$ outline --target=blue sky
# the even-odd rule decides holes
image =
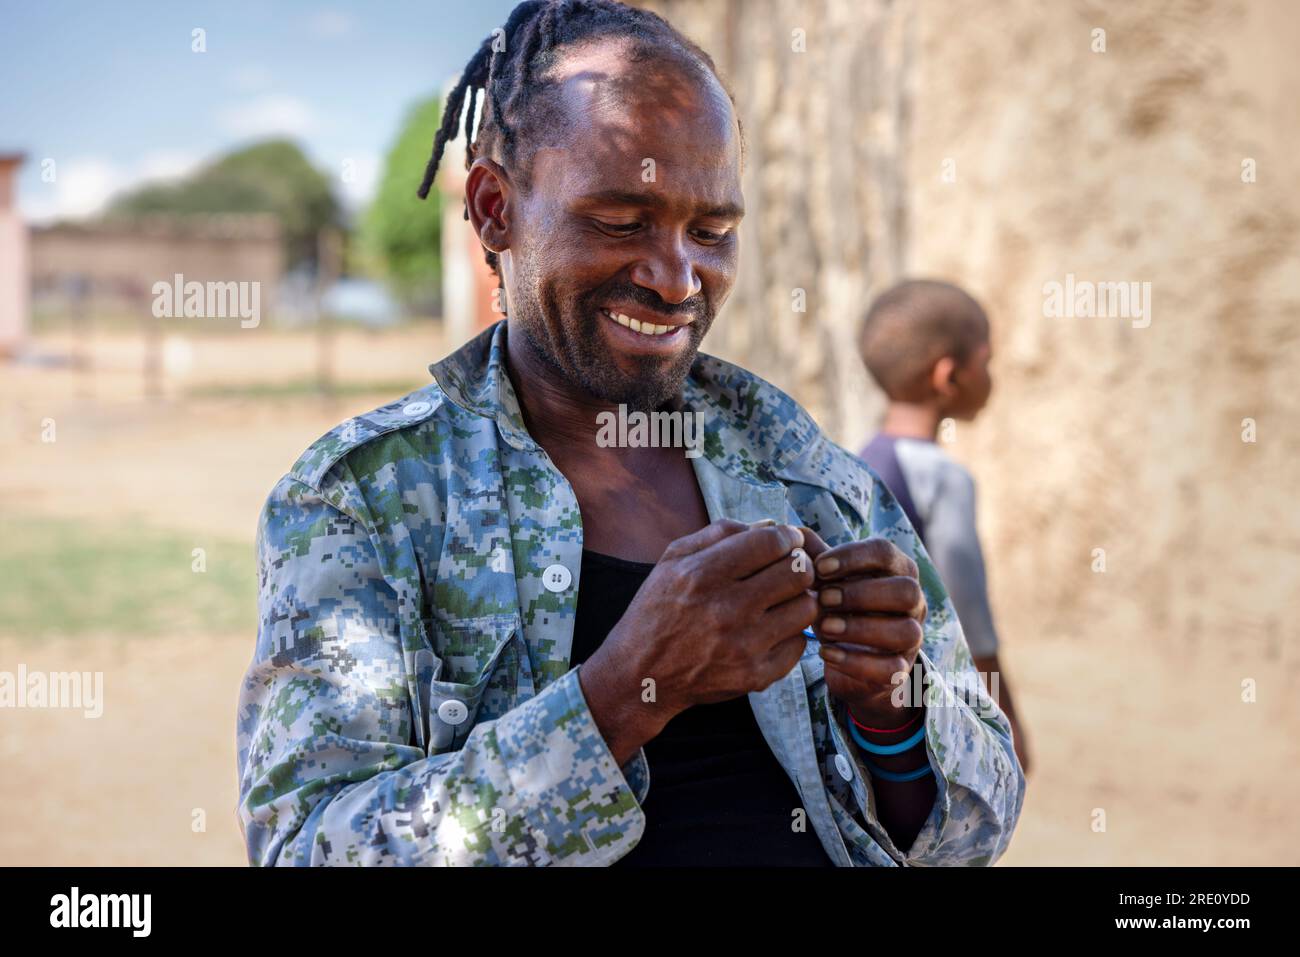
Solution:
[[[28,156],[19,179],[18,202],[33,221],[94,213],[112,193],[146,179],[179,175],[231,147],[273,135],[289,135],[298,141],[317,165],[335,175],[340,197],[355,208],[369,198],[383,158],[410,104],[452,80],[484,37],[504,22],[515,0],[390,0],[315,2],[307,0],[195,2],[151,0],[4,2],[0,17],[0,153],[23,152]],[[203,29],[206,52],[192,51],[194,29]],[[44,160],[53,160],[54,180],[46,183],[41,173]]]

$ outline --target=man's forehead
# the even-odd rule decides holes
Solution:
[[[740,133],[728,95],[712,75],[670,58],[637,58],[626,44],[607,42],[566,50],[564,59],[547,72],[547,79],[558,84],[556,95],[562,123],[533,154],[532,171],[571,196],[606,192],[612,189],[651,193],[684,201],[739,204]]]
[[[628,143],[644,139],[668,142],[684,136],[721,154],[713,161],[725,165],[730,149],[738,147],[739,131],[729,97],[716,78],[706,68],[677,56],[646,56],[629,41],[609,40],[566,48],[561,59],[546,73],[549,80],[558,84],[559,107],[576,140],[587,134],[618,138]]]

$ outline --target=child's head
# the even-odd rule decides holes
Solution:
[[[859,345],[865,365],[891,402],[931,405],[944,416],[972,420],[987,402],[992,386],[988,365],[991,353],[988,320],[982,308],[969,294],[949,283],[930,280],[906,280],[877,297],[863,321]]]

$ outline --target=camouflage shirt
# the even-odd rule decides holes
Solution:
[[[647,825],[642,803],[653,785],[643,750],[619,767],[592,718],[570,658],[584,537],[574,490],[526,430],[505,364],[504,320],[430,368],[436,381],[405,398],[343,423],[313,444],[271,492],[258,525],[259,633],[238,709],[239,817],[251,863],[262,865],[606,865],[634,848]],[[925,747],[938,784],[933,810],[908,852],[901,852],[878,822],[871,776],[827,690],[816,639],[795,667],[765,690],[748,696],[763,737],[801,795],[802,809],[832,861],[841,866],[989,865],[1004,852],[1022,807],[1025,779],[1014,754],[1008,721],[987,696],[974,703],[955,693],[944,707],[926,700]],[[975,678],[967,646],[943,586],[900,508],[873,472],[827,437],[792,399],[754,374],[701,354],[683,387],[681,402],[704,419],[703,454],[691,459],[710,517],[806,523],[831,545],[876,536],[888,538],[917,560],[929,608],[919,662],[940,690],[951,676]]]

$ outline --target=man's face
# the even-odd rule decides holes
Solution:
[[[738,261],[738,228],[742,213],[739,131],[726,94],[714,80],[705,81],[673,64],[631,61],[616,42],[569,52],[556,73],[563,80],[562,103],[571,119],[564,146],[537,149],[526,195],[515,194],[508,253],[503,256],[512,332],[521,331],[528,349],[571,386],[597,400],[648,410],[660,406],[679,391],[703,338],[733,287]]]

